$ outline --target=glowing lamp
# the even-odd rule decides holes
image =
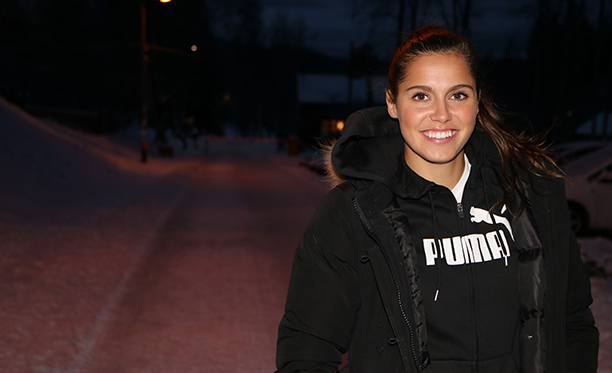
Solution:
[[[342,121],[338,121],[337,120],[336,125],[337,130],[341,132],[343,130],[344,126],[344,122]]]

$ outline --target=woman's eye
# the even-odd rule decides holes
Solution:
[[[468,95],[462,92],[456,92],[451,95],[451,99],[456,100],[463,100],[469,97],[468,96]]]
[[[415,93],[417,94],[413,95],[413,99],[417,100],[418,101],[422,101],[427,99],[427,98],[426,94],[422,93]]]

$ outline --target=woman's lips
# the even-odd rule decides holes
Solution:
[[[448,129],[450,130],[427,130],[422,132],[424,135],[432,139],[444,139],[449,138],[455,135],[457,132],[456,130],[452,130]]]

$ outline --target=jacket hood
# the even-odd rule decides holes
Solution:
[[[347,120],[342,135],[334,145],[331,151],[331,166],[328,173],[332,178],[369,180],[379,182],[386,186],[396,195],[402,198],[420,198],[435,184],[422,178],[406,166],[403,155],[405,144],[401,135],[398,121],[390,117],[385,106],[379,106],[358,111],[350,115]],[[465,148],[473,170],[479,170],[485,159],[501,165],[499,153],[489,136],[476,129]]]

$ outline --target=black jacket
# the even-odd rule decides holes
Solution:
[[[332,161],[337,171],[350,179],[329,192],[309,224],[295,255],[285,313],[280,325],[277,352],[278,372],[335,372],[342,360],[342,355],[349,351],[349,372],[431,372],[427,342],[426,315],[423,306],[416,252],[412,240],[409,218],[401,209],[398,200],[407,197],[405,185],[409,185],[412,175],[403,169],[403,144],[396,121],[390,119],[384,107],[362,110],[349,117],[343,135],[333,148]],[[597,364],[598,334],[589,307],[591,300],[589,279],[581,262],[577,243],[569,227],[563,180],[535,178],[528,188],[527,204],[523,214],[512,223],[519,256],[518,264],[521,321],[518,345],[522,372],[595,372]],[[468,144],[467,154],[484,171],[483,176],[491,185],[501,183],[501,164],[497,150],[487,135],[475,132]],[[494,363],[478,362],[478,371],[504,371]]]

